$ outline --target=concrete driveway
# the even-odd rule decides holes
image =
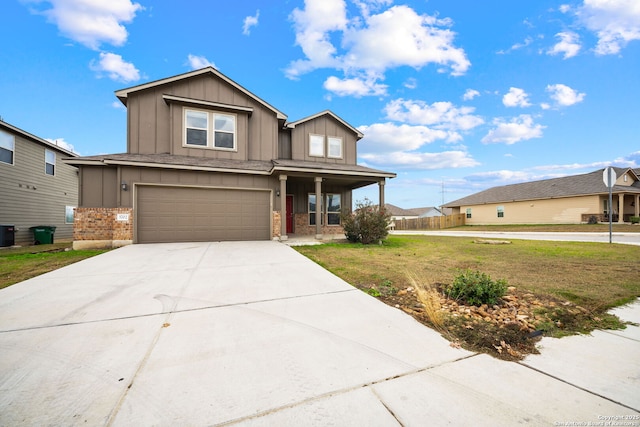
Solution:
[[[359,291],[285,245],[275,242],[211,243],[137,245],[124,247],[1,290],[0,295],[0,426],[40,425],[189,426],[212,425],[257,426],[311,426],[534,425],[560,425],[567,422],[599,423],[609,416],[640,425],[640,328],[632,327],[617,333],[599,332],[593,336],[542,341],[544,354],[527,358],[523,363],[511,363],[453,348],[437,333],[399,311]],[[640,321],[640,304],[621,310],[619,315]]]

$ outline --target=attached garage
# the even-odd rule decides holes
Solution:
[[[269,240],[271,236],[271,194],[269,190],[236,189],[142,185],[136,185],[136,205],[134,209],[136,216],[135,224],[138,243],[182,242],[201,241],[230,241]]]

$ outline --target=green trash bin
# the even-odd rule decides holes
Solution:
[[[34,227],[30,227],[30,229],[33,233],[34,242],[36,245],[43,244],[54,244],[54,234],[57,226],[36,226]]]

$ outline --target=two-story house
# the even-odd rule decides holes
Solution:
[[[37,243],[31,228],[44,225],[56,227],[54,234],[54,240],[71,240],[73,232],[73,209],[77,206],[78,194],[78,172],[76,167],[64,163],[61,159],[77,156],[73,152],[0,120],[0,225],[11,226],[14,230],[12,243],[20,245]]]
[[[84,157],[67,160],[80,169],[79,205],[75,217],[74,247],[115,246],[132,243],[287,239],[289,235],[310,235],[318,237],[343,234],[339,211],[352,206],[352,190],[372,184],[379,185],[379,204],[384,207],[384,184],[396,174],[357,165],[357,141],[364,136],[355,128],[328,110],[294,122],[288,122],[286,115],[213,68],[206,68],[117,91],[116,96],[127,108],[127,153]]]

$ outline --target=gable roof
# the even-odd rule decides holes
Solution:
[[[385,204],[385,210],[393,216],[413,216],[417,217],[418,213],[412,210],[406,209],[401,208],[392,204],[386,203]]]
[[[323,116],[327,115],[331,117],[349,129],[356,134],[358,140],[365,136],[360,131],[351,125],[329,110],[325,110],[318,113],[293,122],[288,123],[287,122],[285,126],[289,128],[294,128],[298,125],[315,119]]]
[[[34,135],[10,124],[1,120],[0,121],[0,127],[11,132],[19,135],[34,142],[39,143],[43,145],[48,148],[54,149],[66,155],[74,157],[78,157],[78,154],[66,149],[59,146],[54,143]]]
[[[608,194],[608,189],[603,181],[604,168],[589,173],[558,178],[494,187],[445,204],[444,207],[452,207],[531,200],[547,199],[600,194]],[[614,185],[612,191],[617,192],[640,193],[640,181],[636,180],[634,184],[629,186]],[[629,171],[638,179],[638,173],[632,168],[614,168],[618,178]]]
[[[132,93],[158,86],[203,75],[210,74],[224,81],[257,102],[261,104],[276,114],[277,119],[286,120],[287,116],[277,109],[251,92],[214,68],[210,66],[204,68],[162,79],[119,90],[114,93],[126,107],[127,99],[130,93]]]

